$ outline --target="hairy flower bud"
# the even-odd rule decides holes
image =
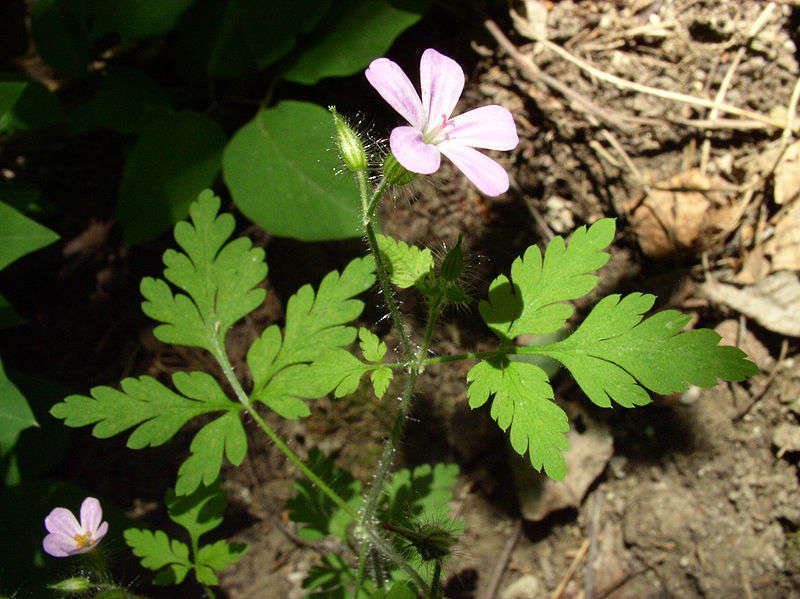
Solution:
[[[417,173],[409,171],[398,162],[392,153],[388,153],[383,164],[383,172],[384,176],[390,184],[402,186],[411,182],[417,177]]]
[[[74,576],[49,585],[48,588],[66,593],[82,594],[92,589],[93,585],[91,581],[87,578],[82,576]]]
[[[367,156],[362,142],[359,136],[339,113],[334,106],[329,106],[329,110],[333,117],[337,135],[337,143],[340,155],[342,160],[348,169],[354,172],[363,171],[367,170]]]

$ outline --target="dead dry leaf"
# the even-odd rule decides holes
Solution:
[[[762,248],[757,248],[747,254],[743,261],[739,272],[733,277],[733,281],[739,284],[746,285],[754,284],[766,277],[771,271],[771,265]]]
[[[773,194],[775,203],[780,204],[788,203],[800,194],[800,141],[798,141],[788,147],[781,160],[775,169],[774,178],[774,189]]]
[[[565,454],[567,466],[567,476],[562,482],[543,477],[531,469],[529,463],[522,458],[514,462],[514,475],[521,512],[525,519],[531,521],[541,521],[551,513],[564,508],[580,506],[589,487],[604,470],[613,453],[613,439],[607,426],[582,414],[582,419],[585,426],[584,432],[578,432],[574,426],[567,435],[570,448]]]
[[[769,239],[765,245],[764,251],[772,257],[772,271],[785,270],[800,270],[800,202],[796,202],[787,210],[776,225],[773,237]],[[800,163],[794,166],[798,171],[800,177]]]
[[[654,184],[652,189],[642,198],[629,200],[625,207],[634,232],[644,253],[657,259],[689,250],[697,250],[709,247],[716,241],[718,232],[728,230],[736,211],[731,207],[729,198],[721,192],[711,190],[725,186],[723,181],[710,179],[695,168]]]
[[[766,328],[783,335],[800,337],[800,281],[795,273],[786,270],[771,274],[754,285],[739,288],[732,285],[709,281],[700,286],[700,291],[711,300],[725,305],[753,319]]]

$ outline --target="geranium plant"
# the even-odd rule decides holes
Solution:
[[[301,536],[313,540],[334,535],[349,552],[329,555],[310,572],[304,584],[314,597],[440,597],[442,565],[456,543],[459,528],[446,509],[458,471],[454,465],[430,464],[411,470],[395,470],[395,457],[421,372],[458,359],[475,362],[465,380],[471,408],[491,402],[491,414],[519,454],[527,454],[532,467],[558,480],[566,475],[568,417],[556,402],[546,371],[524,356],[545,356],[561,362],[593,404],[632,407],[650,402],[650,391],[663,394],[750,377],[757,369],[739,349],[718,345],[719,335],[706,329],[682,332],[689,318],[671,309],[646,317],[656,298],[640,293],[607,296],[561,341],[526,347],[514,343],[520,335],[543,335],[564,328],[574,311],[570,302],[594,290],[615,234],[615,220],[607,218],[577,229],[568,240],[556,236],[544,249],[532,245],[512,265],[510,275],[496,277],[477,306],[481,318],[497,338],[497,347],[488,351],[430,357],[428,349],[445,306],[469,302],[461,281],[464,257],[460,239],[438,262],[430,251],[379,234],[379,206],[390,188],[436,172],[443,153],[484,193],[492,196],[508,190],[508,177],[501,165],[475,149],[510,150],[518,143],[512,115],[501,106],[485,106],[451,117],[462,90],[465,75],[455,61],[429,48],[421,58],[421,97],[401,69],[385,57],[372,62],[365,75],[383,98],[409,123],[391,131],[389,155],[369,157],[359,136],[333,108],[341,159],[358,183],[366,253],[313,286],[303,286],[287,301],[285,326],[270,325],[250,347],[246,357],[249,378],[232,367],[225,340],[233,325],[262,303],[266,293],[259,285],[268,274],[264,252],[245,237],[233,239],[234,217],[220,211],[220,200],[207,190],[191,207],[189,220],[174,227],[178,248],[165,252],[163,278],[145,278],[141,284],[144,312],[156,322],[155,336],[166,343],[202,348],[215,359],[232,397],[211,373],[175,372],[171,387],[150,376],[125,378],[118,388],[96,387],[87,395],[70,395],[51,412],[71,427],[92,426],[95,437],[106,438],[131,430],[127,445],[132,449],[162,445],[192,420],[204,415],[168,500],[170,517],[189,531],[189,545],[158,532],[130,528],[124,536],[144,567],[159,571],[158,583],[179,583],[190,573],[211,592],[219,571],[237,560],[246,548],[223,541],[201,547],[198,538],[219,524],[225,501],[216,485],[224,462],[240,466],[249,448],[243,420],[252,420],[299,471],[296,495],[287,506]],[[378,399],[387,395],[392,379],[399,378],[400,397],[374,476],[364,485],[316,451],[304,461],[264,418],[264,409],[293,420],[308,417],[317,398],[353,394],[366,377]],[[365,305],[358,297],[376,284],[401,344],[396,356],[368,327],[355,327]],[[395,288],[415,288],[427,303],[427,319],[419,334],[408,325],[395,297]],[[101,532],[92,518],[84,527],[92,542]]]

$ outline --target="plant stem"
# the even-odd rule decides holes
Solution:
[[[384,446],[373,481],[362,509],[360,523],[367,529],[375,525],[375,515],[379,505],[381,496],[390,475],[398,445],[402,436],[404,424],[408,414],[418,375],[421,371],[422,361],[428,349],[432,337],[435,324],[441,309],[442,297],[436,298],[429,307],[425,336],[422,347],[415,353],[404,326],[391,283],[390,276],[379,250],[374,224],[378,204],[387,186],[386,178],[382,179],[368,200],[366,174],[360,171],[356,176],[360,190],[362,207],[365,207],[362,216],[370,252],[375,260],[377,279],[394,327],[400,336],[404,363],[406,367],[400,406],[395,416],[390,434]],[[359,574],[364,570],[366,554],[362,547],[359,560]]]
[[[247,412],[288,460],[339,507],[355,521],[360,522],[359,514],[337,493],[331,488],[300,459],[283,440],[264,420],[253,405],[234,372],[218,334],[212,336],[214,348],[213,354],[222,368],[223,373],[233,390],[238,400]],[[361,522],[364,533],[375,546],[389,559],[411,576],[414,581],[424,589],[428,587],[421,577],[371,525]]]

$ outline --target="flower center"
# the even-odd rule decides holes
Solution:
[[[452,120],[448,120],[447,115],[443,114],[441,116],[441,123],[435,126],[429,127],[427,131],[423,135],[423,142],[427,144],[437,144],[447,139],[448,138],[447,129],[455,126],[455,124]]]
[[[91,532],[86,532],[81,535],[75,535],[73,538],[76,544],[76,548],[80,549],[86,547],[90,545],[92,541],[92,536]]]

